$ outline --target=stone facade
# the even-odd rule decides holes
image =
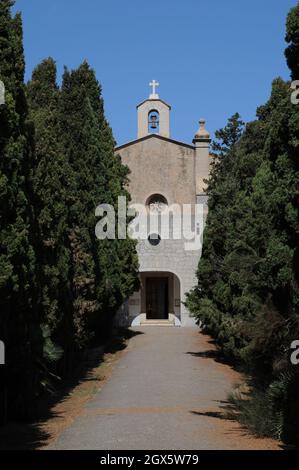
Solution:
[[[155,94],[137,106],[138,114],[138,139],[115,148],[116,153],[120,155],[123,163],[129,167],[130,171],[128,188],[132,198],[132,204],[141,204],[146,206],[154,194],[164,199],[169,208],[175,204],[181,207],[186,204],[204,204],[204,210],[206,214],[205,180],[209,177],[210,160],[209,149],[210,140],[208,132],[204,129],[204,121],[200,121],[200,128],[194,138],[193,145],[176,141],[170,138],[170,107]],[[167,279],[167,292],[165,296],[168,312],[168,318],[174,319],[176,325],[189,326],[194,325],[194,320],[190,315],[184,304],[186,293],[196,284],[196,271],[201,254],[200,246],[195,250],[186,250],[186,240],[174,237],[175,228],[171,226],[169,239],[161,237],[158,244],[152,244],[150,240],[139,240],[138,247],[140,270],[141,289],[130,298],[120,313],[119,318],[123,323],[125,317],[127,323],[136,325],[149,318],[150,303],[149,295],[155,297],[154,293],[149,294],[147,284],[153,279]],[[192,212],[192,223],[194,223],[194,213]],[[157,116],[153,119],[152,112]]]
[[[139,140],[117,148],[117,153],[121,156],[123,163],[129,167],[130,171],[130,184],[129,188],[132,199],[132,203],[138,203],[145,204],[152,194],[163,194],[166,198],[170,206],[175,203],[182,204],[195,203],[196,198],[195,177],[194,178],[195,170],[194,147],[174,142],[162,137],[158,135],[153,134]]]

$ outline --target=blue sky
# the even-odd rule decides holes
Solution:
[[[289,9],[297,4],[297,0],[155,0],[16,0],[16,9],[22,11],[24,26],[24,39],[26,59],[26,78],[29,80],[33,67],[46,57],[51,56],[56,60],[60,76],[64,65],[75,69],[85,58],[96,71],[97,76],[102,85],[107,117],[113,129],[114,135],[119,144],[135,139],[137,131],[136,104],[148,97],[150,90],[148,84],[153,79],[159,80],[159,96],[172,106],[171,123],[171,138],[191,142],[197,129],[199,118],[204,117],[207,121],[207,127],[212,133],[217,129],[224,126],[229,116],[238,111],[246,121],[254,119],[256,107],[265,102],[269,95],[273,78],[279,76],[288,79],[289,74],[284,57],[285,20]]]

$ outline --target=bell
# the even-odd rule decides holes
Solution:
[[[150,125],[151,129],[157,129],[158,125],[157,116],[153,115],[152,117],[151,115],[150,121]]]

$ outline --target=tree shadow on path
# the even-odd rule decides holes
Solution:
[[[105,361],[105,357],[113,358],[114,355],[126,349],[129,340],[135,336],[143,334],[143,332],[126,329],[122,329],[117,331],[105,345],[95,346],[86,350],[83,357],[80,357],[75,368],[72,372],[56,389],[53,395],[41,401],[40,408],[39,419],[34,422],[10,422],[6,425],[0,426],[0,450],[33,450],[40,449],[48,445],[52,435],[45,431],[44,427],[47,422],[52,419],[59,423],[59,420],[66,419],[59,412],[55,411],[55,406],[60,405],[64,405],[72,396],[77,386],[84,384],[92,390],[97,390],[99,386],[100,380],[105,380],[105,376],[101,377],[94,376],[93,372],[95,368],[100,367]]]
[[[232,363],[221,354],[221,352],[213,349],[209,350],[206,350],[197,352],[189,351],[186,354],[190,355],[194,357],[205,359],[212,359],[216,362],[223,364],[232,366]]]

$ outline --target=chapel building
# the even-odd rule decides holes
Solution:
[[[177,141],[170,136],[170,105],[160,98],[156,91],[158,84],[154,81],[150,84],[152,91],[149,97],[137,106],[138,128],[137,139],[116,147],[115,151],[130,170],[128,189],[132,199],[131,204],[140,204],[145,206],[149,213],[162,213],[173,207],[182,207],[186,205],[200,205],[204,208],[205,216],[207,210],[206,181],[209,177],[211,157],[209,150],[211,140],[210,135],[205,128],[205,120],[200,120],[200,128],[195,135],[192,144]],[[139,258],[141,289],[134,293],[127,303],[121,310],[122,322],[133,326],[158,324],[162,325],[193,326],[194,321],[184,304],[186,293],[196,285],[196,272],[201,254],[201,246],[194,249],[186,249],[186,240],[174,234],[176,230],[170,222],[171,237],[164,237],[159,225],[153,230],[149,226],[145,238],[139,240],[137,249]]]

